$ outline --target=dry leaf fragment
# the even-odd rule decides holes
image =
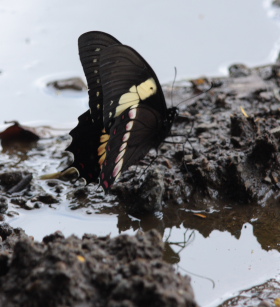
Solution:
[[[85,257],[81,256],[82,255],[77,255],[77,257],[78,261],[84,263],[86,261]]]
[[[246,118],[249,118],[249,115],[248,115],[243,107],[240,107],[241,110],[243,114]]]
[[[203,219],[207,218],[207,216],[203,214],[198,213],[194,213],[194,215],[200,217],[201,218],[205,218]]]
[[[2,132],[0,134],[0,139],[2,139],[2,141],[12,141],[16,140],[21,141],[28,141],[30,142],[39,140],[40,136],[36,133],[34,128],[27,127],[22,126],[16,121],[10,121],[4,123],[11,123],[13,124]]]

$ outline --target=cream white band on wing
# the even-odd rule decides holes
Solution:
[[[123,94],[120,98],[118,107],[116,108],[116,112],[114,116],[115,117],[117,117],[123,112],[130,107],[134,105],[139,104],[140,100],[144,100],[155,94],[156,94],[157,90],[156,81],[152,78],[151,78],[143,82],[139,85],[138,86],[134,85],[130,88],[128,93]]]

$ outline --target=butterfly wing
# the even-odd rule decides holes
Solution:
[[[82,114],[78,119],[78,124],[75,128],[71,130],[70,134],[72,137],[72,142],[65,150],[72,152],[74,156],[74,161],[70,167],[74,167],[78,170],[80,177],[82,177],[88,182],[98,182],[98,178],[100,173],[100,167],[98,163],[99,158],[97,154],[97,148],[100,143],[100,135],[103,125],[102,121],[95,121],[95,123],[92,122],[92,118],[89,110]]]
[[[146,155],[151,148],[157,148],[162,140],[161,136],[162,132],[162,123],[160,115],[157,111],[145,105],[141,105],[137,107],[132,106],[125,110],[121,115],[116,118],[112,127],[110,130],[110,135],[102,152],[100,152],[101,156],[102,164],[100,176],[100,183],[106,193],[109,189],[114,182],[121,174],[125,170],[131,165],[135,164]]]
[[[166,133],[165,122],[167,118],[167,109],[163,93],[158,80],[154,72],[147,62],[132,48],[124,45],[115,45],[107,48],[101,53],[100,62],[100,71],[103,93],[103,122],[106,131],[109,131],[109,139],[103,145],[99,153],[101,157],[100,160],[102,167],[100,175],[100,183],[105,191],[109,191],[110,187],[122,172],[145,156],[152,147],[157,148],[164,138]]]
[[[130,47],[121,45],[118,41],[109,35],[101,32],[89,32],[82,35],[79,39],[79,49],[80,57],[88,83],[90,110],[80,116],[78,126],[71,131],[73,139],[67,150],[74,152],[75,160],[73,165],[88,182],[96,181],[100,175],[100,183],[106,193],[123,171],[143,158],[152,147],[157,148],[167,134],[170,129],[173,115],[167,109],[163,93],[158,80],[154,72],[147,62],[134,50]]]
[[[102,32],[94,31],[85,33],[79,37],[78,43],[80,59],[82,64],[87,81],[89,92],[89,105],[90,109],[78,118],[78,125],[69,133],[72,137],[72,141],[70,145],[66,150],[72,152],[74,155],[74,163],[69,167],[74,167],[79,171],[80,177],[84,177],[87,182],[96,182],[100,173],[100,169],[98,152],[98,148],[100,145],[100,137],[105,133],[101,132],[104,128],[103,121],[103,99],[99,68],[101,51],[107,47],[114,44],[120,44],[120,42],[110,35]]]
[[[79,37],[78,42],[79,52],[80,58],[87,81],[88,86],[89,100],[89,106],[92,113],[98,113],[101,118],[103,117],[103,94],[99,67],[100,63],[100,56],[104,49],[105,49],[109,46],[116,44],[120,44],[120,42],[110,35],[102,32],[95,31],[85,33]]]
[[[107,48],[101,53],[100,62],[100,71],[103,93],[103,120],[106,131],[109,131],[115,120],[120,114],[130,107],[142,104],[146,105],[157,111],[162,118],[166,118],[167,114],[166,104],[162,90],[158,80],[154,72],[147,62],[133,49],[130,47],[122,45],[115,45]]]

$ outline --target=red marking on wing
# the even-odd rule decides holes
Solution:
[[[86,168],[84,167],[86,166],[82,163],[79,163],[82,169]]]

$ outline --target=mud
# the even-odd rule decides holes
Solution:
[[[243,291],[237,296],[224,302],[223,304],[219,305],[219,307],[240,306],[251,306],[266,307],[279,306],[280,300],[280,282],[274,279],[271,279],[265,283],[249,289]]]
[[[46,236],[41,243],[35,242],[20,229],[13,229],[4,223],[0,228],[0,235],[2,240],[0,246],[0,305],[9,307],[16,306],[129,306],[196,306],[189,278],[176,274],[172,266],[162,260],[163,244],[159,235],[156,231],[150,231],[145,234],[139,232],[135,237],[126,235],[111,239],[110,237],[98,237],[94,235],[85,234],[82,240],[74,236],[66,238],[59,232]]]
[[[188,118],[179,118],[173,129],[173,134],[184,135],[188,137],[188,141],[183,146],[163,145],[162,150],[164,157],[159,159],[151,168],[161,169],[164,179],[165,191],[162,195],[162,201],[178,200],[200,209],[208,209],[212,207],[219,207],[219,203],[263,205],[268,202],[279,203],[280,192],[279,143],[279,122],[280,102],[278,92],[280,66],[276,65],[247,70],[244,77],[244,65],[235,65],[233,75],[229,78],[193,80],[193,88],[184,87],[173,91],[181,91],[182,100],[189,96],[190,100],[181,109],[181,113]],[[136,199],[142,192],[142,186],[126,185],[115,185],[114,193],[125,199],[133,194]],[[191,97],[210,87],[211,82],[214,88],[192,100]],[[178,98],[172,103],[177,104]],[[125,182],[125,177],[121,181]]]
[[[182,81],[172,88],[169,84],[163,87],[167,100],[175,105],[184,100],[179,106],[180,114],[173,126],[171,136],[161,147],[155,160],[156,153],[152,152],[137,166],[132,166],[113,187],[111,195],[105,197],[98,186],[91,185],[85,186],[83,181],[75,175],[42,181],[39,176],[55,170],[62,170],[71,164],[71,155],[64,150],[70,142],[70,136],[51,137],[26,144],[8,142],[4,144],[0,164],[0,206],[1,220],[17,214],[17,209],[10,210],[8,205],[32,211],[43,206],[56,207],[66,203],[73,210],[85,208],[86,213],[118,214],[118,231],[141,228],[144,232],[155,228],[161,235],[166,228],[183,225],[186,229],[197,229],[205,238],[215,229],[229,232],[238,239],[244,223],[250,222],[254,227],[254,234],[264,250],[280,249],[280,210],[280,167],[279,163],[280,109],[280,63],[251,69],[238,63],[229,68],[230,77],[216,78],[204,78],[190,81]],[[184,296],[190,290],[188,279],[175,274],[169,266],[161,261],[161,257],[173,264],[179,261],[180,257],[171,253],[167,245],[163,251],[158,242],[152,256],[147,256],[144,251],[150,248],[138,245],[142,239],[151,247],[151,234],[130,237],[110,239],[85,236],[82,241],[74,237],[66,239],[60,234],[54,234],[40,243],[34,242],[20,231],[9,229],[2,235],[1,288],[4,306],[14,306],[22,299],[23,306],[36,306],[36,302],[50,301],[53,305],[85,306],[96,299],[95,306],[133,306],[139,303],[147,305],[151,298],[160,305],[191,306],[194,302],[192,296]],[[132,258],[118,254],[130,248],[133,240],[134,251],[127,251]],[[117,250],[110,249],[119,240],[124,240]],[[139,276],[145,275],[148,271],[149,280],[139,281]],[[101,254],[113,262],[109,264],[102,260]],[[200,212],[205,218],[195,216],[194,212]],[[226,306],[233,306],[235,301],[228,301]],[[153,240],[159,241],[158,236],[153,232]],[[158,264],[163,275],[157,275]],[[185,290],[174,293],[176,287]],[[29,301],[35,305],[23,305]],[[172,284],[170,292],[165,289]],[[98,258],[90,257],[96,253]]]

